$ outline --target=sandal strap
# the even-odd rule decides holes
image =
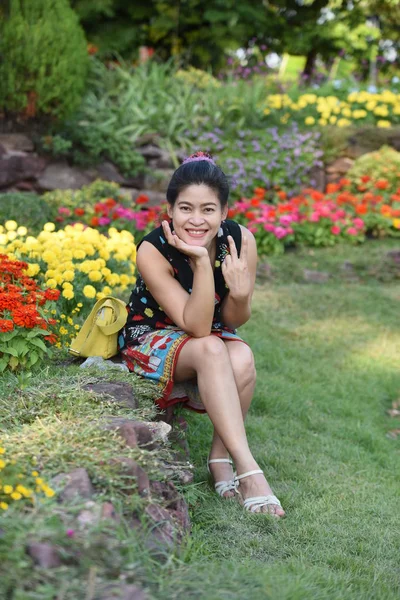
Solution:
[[[228,463],[233,464],[232,460],[227,458],[218,458],[216,459],[210,459],[208,460],[208,464],[219,463]]]
[[[256,474],[263,474],[263,471],[260,469],[255,470],[249,471],[240,475],[238,475],[235,477],[235,481],[238,481],[246,477]]]
[[[229,481],[222,481],[216,482],[214,486],[216,491],[218,495],[223,496],[226,492],[235,491],[236,491],[236,484],[233,479]]]
[[[244,500],[244,506],[247,511],[254,512],[258,508],[265,506],[272,505],[282,506],[279,500],[276,496],[272,495],[267,496],[252,497]]]

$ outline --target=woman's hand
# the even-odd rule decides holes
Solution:
[[[164,220],[162,223],[163,230],[168,243],[179,251],[185,254],[191,258],[195,262],[200,259],[205,258],[209,259],[208,252],[206,248],[199,246],[192,246],[187,244],[176,235],[175,232],[172,232],[168,221]]]
[[[247,252],[248,250],[248,240],[246,236],[242,236],[242,240],[241,255],[239,259],[237,249],[232,236],[228,236],[228,240],[230,252],[225,258],[222,264],[222,273],[229,290],[229,296],[236,300],[243,300],[249,297],[252,291],[252,284],[250,272],[248,268]]]

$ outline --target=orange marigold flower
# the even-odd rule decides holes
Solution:
[[[363,215],[367,213],[368,211],[368,207],[364,204],[360,204],[355,207],[355,212],[360,215]]]
[[[59,299],[60,295],[60,291],[56,289],[47,288],[44,294],[45,299],[49,301],[56,301]]]
[[[342,178],[339,180],[339,184],[342,186],[346,186],[351,184],[351,180],[347,178]]]
[[[8,319],[0,319],[0,332],[5,333],[13,330],[14,329],[14,325],[12,321]]]
[[[375,187],[378,189],[383,190],[387,189],[389,186],[389,182],[385,179],[380,179],[382,180],[377,180],[375,183]]]
[[[265,197],[266,190],[264,188],[260,187],[256,187],[254,190],[254,195],[262,199]]]
[[[278,196],[280,200],[286,200],[287,196],[287,193],[284,191],[279,191],[277,192],[277,196]]]
[[[251,220],[255,218],[256,216],[254,212],[255,211],[247,211],[244,216],[248,219]]]
[[[95,227],[99,225],[99,218],[95,216],[91,218],[90,223],[91,225]]]
[[[360,176],[362,177],[360,178],[363,183],[366,183],[370,181],[371,179],[372,178],[368,175],[362,175],[364,176]]]
[[[260,206],[261,202],[261,199],[259,198],[252,198],[250,201],[251,206],[257,207]]]
[[[337,183],[328,183],[326,186],[326,193],[328,194],[335,193],[341,189],[341,185]]]
[[[74,209],[74,211],[75,215],[79,216],[83,216],[85,214],[85,210],[82,208],[78,207]]]
[[[389,205],[383,204],[381,207],[381,214],[384,216],[390,216],[392,211],[391,207]]]

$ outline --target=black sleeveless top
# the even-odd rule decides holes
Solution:
[[[158,303],[149,292],[139,272],[136,283],[127,306],[128,314],[128,319],[126,324],[119,336],[119,345],[121,349],[127,346],[138,345],[138,339],[147,333],[158,329],[173,328],[179,328],[166,314]],[[225,257],[229,253],[228,234],[233,237],[239,256],[241,247],[242,236],[239,224],[230,220],[224,220],[221,225],[216,238],[217,243],[214,270],[215,298],[215,306],[212,329],[233,331],[223,325],[221,314],[221,307],[228,290],[222,274],[221,265]],[[190,295],[192,290],[193,280],[193,272],[189,263],[189,257],[167,243],[161,226],[145,236],[138,246],[144,241],[151,243],[166,258],[173,268],[175,278]],[[171,230],[173,226],[171,222]]]

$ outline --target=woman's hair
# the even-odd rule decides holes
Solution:
[[[222,209],[228,204],[229,186],[228,178],[216,164],[210,154],[206,152],[196,152],[187,158],[174,173],[169,184],[166,195],[168,203],[173,207],[179,194],[187,187],[194,184],[198,185],[203,184],[215,191],[219,199]]]

